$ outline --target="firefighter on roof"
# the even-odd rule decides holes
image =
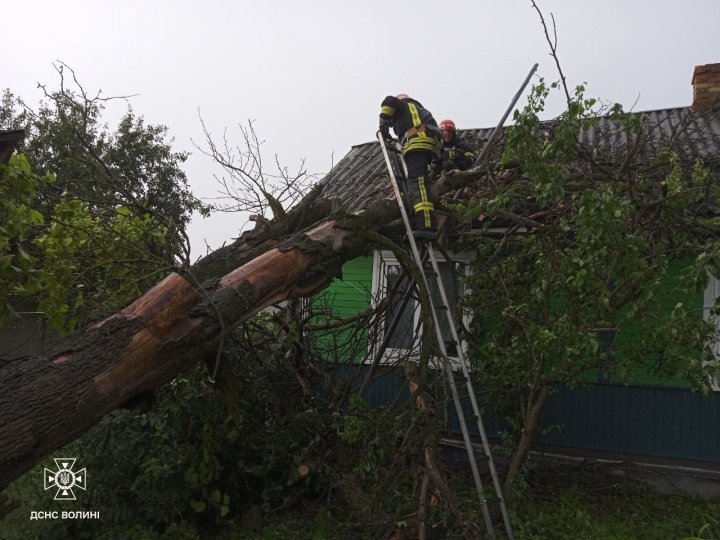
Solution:
[[[470,145],[460,140],[457,134],[456,126],[453,120],[445,119],[440,122],[440,129],[442,133],[443,150],[442,151],[442,165],[444,171],[450,171],[455,169],[464,170],[468,169],[473,164],[475,157],[474,153]]]
[[[429,188],[428,183],[432,162],[440,157],[440,130],[431,113],[417,101],[404,94],[396,96],[386,96],[381,105],[380,120],[380,131],[386,139],[390,137],[388,128],[392,127],[402,146],[402,153],[408,169],[408,200],[412,214],[413,237],[425,240],[435,240],[437,225],[434,206],[428,195]]]

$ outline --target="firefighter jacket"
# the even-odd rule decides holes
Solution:
[[[441,142],[441,132],[431,113],[418,102],[410,98],[400,100],[392,96],[387,96],[381,104],[380,121],[381,131],[384,126],[391,126],[403,146],[403,155],[409,152],[424,150],[430,151],[437,156],[440,156]]]
[[[443,142],[442,159],[443,170],[448,171],[455,169],[466,170],[473,164],[475,156],[471,146],[463,141],[455,134],[450,142]]]

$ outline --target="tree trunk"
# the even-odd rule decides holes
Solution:
[[[546,384],[542,384],[539,394],[536,399],[533,399],[533,392],[529,398],[527,412],[524,421],[520,440],[509,460],[507,473],[503,485],[503,494],[505,500],[509,507],[512,500],[512,484],[514,479],[530,450],[534,433],[538,419],[547,399],[550,387]]]
[[[201,291],[180,275],[171,274],[127,308],[65,340],[49,355],[8,362],[0,370],[0,489],[25,472],[45,456],[80,436],[105,415],[137,394],[154,389],[197,361],[218,350],[222,335],[266,306],[288,298],[306,296],[328,285],[346,259],[356,257],[364,244],[350,225],[377,227],[378,222],[348,219],[343,229],[333,220],[323,223],[304,235],[293,236],[219,279],[206,280]]]
[[[332,213],[332,202],[318,198],[323,187],[319,183],[302,202],[281,219],[263,223],[231,244],[213,252],[180,274],[171,274],[131,305],[114,315],[75,334],[61,343],[49,355],[16,360],[0,366],[0,490],[50,453],[76,439],[109,412],[136,395],[154,389],[194,363],[216,352],[224,334],[268,305],[290,298],[307,296],[325,287],[338,275],[343,262],[370,252],[370,243],[364,235],[366,230],[397,238],[403,232],[399,209],[393,198],[380,198],[359,215],[341,216],[325,222]],[[321,223],[305,234],[295,232],[314,223]]]
[[[423,448],[423,457],[424,467],[422,472],[423,476],[421,492],[427,490],[426,482],[431,481],[442,495],[450,510],[461,523],[465,523],[465,518],[459,509],[458,500],[436,464],[435,455],[435,448],[436,442],[434,438],[425,441]],[[406,361],[404,370],[410,392],[415,399],[415,403],[419,410],[428,415],[433,415],[434,411],[423,390],[425,382],[421,378],[418,372],[417,365],[414,361]],[[425,501],[422,495],[418,511],[418,517],[423,529],[425,529]]]

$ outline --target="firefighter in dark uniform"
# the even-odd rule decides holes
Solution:
[[[417,101],[404,94],[396,96],[386,96],[381,105],[380,120],[380,130],[385,138],[389,138],[389,128],[392,127],[402,146],[402,154],[407,166],[408,174],[407,182],[408,188],[407,198],[411,208],[411,222],[414,237],[423,240],[434,240],[437,233],[437,224],[434,206],[428,195],[429,187],[428,182],[433,162],[440,157],[440,130],[431,113]]]
[[[471,167],[474,161],[475,157],[472,147],[468,144],[460,140],[456,132],[457,130],[454,121],[446,119],[440,122],[440,129],[442,133],[442,141],[443,145],[442,156],[442,166],[444,171],[449,171],[457,169],[462,171]]]

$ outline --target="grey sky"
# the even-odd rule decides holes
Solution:
[[[470,1],[389,0],[331,1],[130,0],[111,2],[75,0],[27,0],[3,5],[3,40],[8,46],[0,68],[0,85],[32,103],[40,98],[37,81],[56,88],[58,79],[51,62],[61,59],[72,67],[88,90],[102,89],[105,95],[139,94],[130,103],[149,122],[167,125],[175,139],[175,149],[193,151],[186,168],[194,193],[205,198],[218,194],[213,174],[221,172],[209,159],[195,150],[190,140],[203,141],[198,108],[212,133],[219,136],[227,126],[232,140],[241,143],[237,125],[254,118],[257,131],[265,141],[266,160],[276,154],[292,170],[304,156],[310,173],[325,173],[354,145],[374,138],[380,101],[385,95],[405,92],[417,98],[439,119],[451,116],[461,128],[494,126],[533,63],[540,62],[539,74],[550,80],[558,79],[537,15],[527,0]],[[690,82],[694,65],[720,62],[720,0],[538,0],[549,22],[551,11],[557,22],[560,60],[571,86],[587,80],[590,95],[640,110],[690,105],[692,94]],[[194,258],[205,253],[204,238],[213,249],[237,236],[247,220],[246,213],[194,219],[190,231]],[[559,113],[562,101],[559,96],[550,102],[547,117]],[[108,121],[120,116],[125,106],[109,110]]]

